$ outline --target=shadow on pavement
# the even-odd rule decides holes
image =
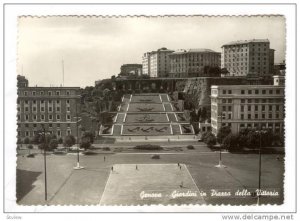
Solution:
[[[18,202],[27,194],[35,187],[32,185],[37,179],[37,177],[42,173],[40,172],[36,172],[18,169],[17,168],[16,177],[16,192],[17,202]]]

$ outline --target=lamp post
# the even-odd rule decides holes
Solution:
[[[226,168],[226,166],[222,164],[222,156],[221,143],[218,144],[220,145],[219,152],[219,164],[217,165],[215,165],[215,167],[220,168]],[[223,112],[221,112],[221,115],[218,115],[218,118],[222,119],[220,121],[221,126],[220,129],[222,128],[222,122],[223,116]]]
[[[260,138],[259,147],[259,166],[258,171],[259,169],[258,174],[258,186],[257,205],[260,205],[260,199],[261,195],[260,197],[261,187],[261,163],[262,165],[261,158],[261,149],[262,145],[261,140],[262,142],[261,137],[263,132],[264,133],[266,132],[260,128],[260,130],[255,132],[258,133],[259,133]]]
[[[42,125],[42,132],[39,134],[44,136],[44,154],[43,152],[44,158],[44,180],[45,182],[44,181],[45,197],[45,201],[47,201],[47,169],[46,154],[46,148],[47,144],[46,137],[46,131],[44,125]]]
[[[80,154],[79,147],[79,139],[78,126],[78,122],[82,120],[78,120],[77,102],[77,100],[75,100],[75,106],[76,122],[76,139],[77,155],[77,163],[75,167],[72,167],[76,170],[79,170],[85,168],[82,166],[80,166],[79,159],[79,152]]]

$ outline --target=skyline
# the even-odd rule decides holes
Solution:
[[[64,60],[65,86],[78,86],[82,87],[94,85],[95,80],[108,78],[119,73],[121,64],[134,63],[142,64],[142,57],[143,53],[164,47],[174,50],[196,48],[207,48],[221,53],[221,46],[231,41],[255,39],[270,39],[270,48],[275,49],[275,64],[285,60],[285,20],[283,16],[228,17],[208,17],[194,16],[186,17],[182,16],[178,17],[81,17],[72,16],[61,17],[54,16],[41,18],[29,17],[19,17],[19,25],[17,74],[22,74],[28,79],[30,86],[60,86],[62,82],[62,60]]]

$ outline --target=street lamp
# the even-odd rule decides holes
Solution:
[[[85,168],[82,166],[80,166],[79,159],[79,141],[78,143],[79,139],[78,126],[78,122],[82,120],[80,119],[79,121],[78,119],[77,104],[77,100],[75,100],[76,104],[75,102],[75,106],[76,122],[76,137],[77,135],[76,139],[77,153],[77,163],[75,167],[73,167],[73,169],[78,170]]]
[[[261,146],[262,148],[261,139],[262,133],[266,133],[266,131],[261,129],[260,127],[260,130],[254,132],[259,133],[260,137],[259,155],[259,164],[258,179],[258,190],[257,205],[260,205],[260,200],[261,184]]]
[[[45,187],[45,201],[47,201],[47,170],[46,155],[46,148],[47,144],[46,137],[46,131],[44,126],[42,123],[41,128],[42,126],[42,132],[38,134],[45,136],[44,137],[44,177],[45,183],[44,181]]]
[[[220,168],[226,168],[226,166],[222,164],[222,154],[221,143],[218,144],[220,145],[219,152],[219,164],[217,165],[215,165],[215,167]],[[218,118],[222,119],[220,121],[221,126],[220,129],[222,128],[222,120],[224,116],[223,117],[223,112],[221,112],[221,115],[218,115]]]

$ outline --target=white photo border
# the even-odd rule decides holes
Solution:
[[[297,84],[296,67],[296,19],[297,13],[295,4],[269,4],[265,3],[259,4],[192,4],[150,4],[146,5],[136,4],[64,4],[8,4],[4,4],[3,13],[4,32],[3,39],[3,97],[4,103],[3,112],[3,156],[2,160],[4,173],[3,174],[3,210],[7,213],[23,213],[38,212],[43,213],[54,212],[71,213],[78,212],[82,213],[89,212],[176,212],[224,213],[257,213],[261,212],[266,213],[291,213],[296,212],[297,191],[296,187],[297,167],[297,163],[296,159],[297,155],[296,116],[297,93],[296,88]],[[16,169],[16,156],[15,152],[16,134],[12,132],[16,131],[16,106],[15,102],[17,98],[16,65],[17,59],[16,55],[17,37],[17,17],[23,15],[47,16],[48,15],[98,15],[107,16],[120,15],[124,16],[129,15],[193,15],[234,16],[267,15],[265,14],[280,15],[284,15],[286,19],[286,71],[287,75],[286,82],[286,148],[284,198],[284,204],[276,206],[265,205],[259,206],[197,206],[128,206],[121,207],[109,206],[105,207],[91,206],[18,206],[15,199]]]

